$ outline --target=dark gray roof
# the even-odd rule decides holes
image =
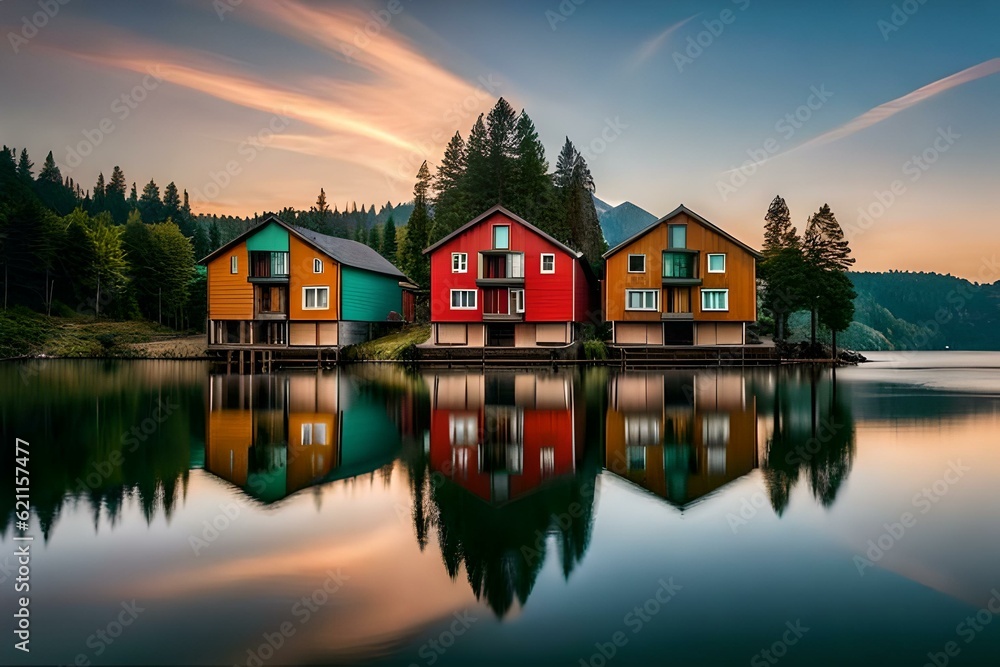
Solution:
[[[399,269],[373,249],[366,245],[349,239],[334,237],[319,233],[303,227],[288,225],[293,230],[342,264],[349,266],[405,279],[406,277]]]

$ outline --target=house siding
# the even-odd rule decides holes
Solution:
[[[208,263],[208,302],[209,318],[213,320],[248,320],[253,318],[253,287],[247,280],[249,273],[249,257],[246,243],[242,243]],[[232,274],[230,268],[231,256],[238,257],[238,273]]]
[[[390,312],[402,313],[402,291],[398,278],[350,267],[341,266],[341,296],[343,320],[381,322],[386,320]]]

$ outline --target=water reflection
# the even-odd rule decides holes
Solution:
[[[484,599],[497,616],[504,616],[516,602],[524,606],[548,554],[547,536],[554,535],[564,577],[568,577],[587,549],[593,520],[595,479],[599,468],[594,457],[586,457],[586,414],[584,397],[570,375],[454,373],[425,375],[431,402],[427,455],[412,462],[411,474],[420,482],[414,486],[414,522],[419,540],[434,526],[446,570],[455,580],[463,569],[477,599]]]

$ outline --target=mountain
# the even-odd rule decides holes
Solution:
[[[857,292],[854,320],[846,332],[838,335],[838,345],[860,350],[1000,350],[1000,338],[996,333],[1000,327],[1000,282],[980,284],[949,275],[933,273],[892,271],[887,273],[861,272],[848,274]],[[797,313],[789,321],[791,340],[806,340],[809,335],[809,318],[807,313]]]
[[[627,201],[617,206],[612,206],[594,196],[594,203],[605,239],[610,247],[614,247],[626,239],[658,219],[658,217]]]

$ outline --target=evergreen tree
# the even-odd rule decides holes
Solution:
[[[124,173],[118,165],[115,165],[113,169],[112,175],[107,188],[107,192],[109,196],[116,193],[121,196],[123,200],[125,199],[127,186]]]
[[[848,279],[846,287],[844,272],[856,262],[850,255],[851,250],[838,221],[828,205],[824,204],[817,213],[809,218],[802,244],[807,268],[803,285],[811,314],[811,344],[815,349],[817,321],[830,323],[841,328],[834,331],[834,345],[836,331],[845,329],[851,321],[843,322],[844,313],[849,313],[853,318],[853,306],[854,292]]]
[[[496,194],[497,188],[490,183],[490,168],[488,140],[486,127],[481,114],[477,119],[470,133],[465,152],[465,175],[463,179],[463,188],[466,198],[466,210],[470,218],[474,218],[497,203]]]
[[[792,225],[790,213],[785,200],[780,196],[776,196],[772,201],[765,217],[764,254],[767,255],[789,247],[796,247],[800,244],[796,228]]]
[[[797,230],[791,223],[791,216],[785,200],[777,195],[771,203],[765,216],[764,259],[758,266],[759,276],[764,284],[761,292],[762,306],[773,314],[775,325],[775,336],[777,340],[784,340],[788,317],[794,312],[810,305],[804,290],[806,277],[806,266]]]
[[[596,271],[600,269],[601,256],[607,247],[593,201],[595,184],[586,161],[567,138],[558,160],[554,180],[562,206],[562,223],[553,226],[558,238],[584,254]]]
[[[515,131],[516,145],[513,179],[513,184],[508,201],[511,210],[548,233],[554,232],[554,191],[552,181],[548,173],[549,168],[544,148],[539,139],[534,124],[523,109],[518,118]]]
[[[200,224],[194,224],[194,233],[192,237],[192,242],[195,259],[199,260],[209,255],[212,251],[210,239],[204,225]]]
[[[434,243],[452,232],[473,217],[468,210],[468,198],[465,191],[466,161],[465,143],[457,131],[447,145],[442,161],[438,168],[434,181],[436,196],[434,203],[434,222],[429,238],[429,243]]]
[[[138,194],[136,184],[137,183],[133,182],[127,202],[129,210],[137,210],[139,201]]]
[[[38,179],[38,183],[47,183],[59,186],[64,186],[61,173],[58,167],[55,163],[52,150],[47,155],[42,169],[39,174]]]
[[[407,226],[405,239],[401,249],[401,256],[402,270],[417,284],[421,286],[427,286],[429,282],[429,262],[422,252],[427,245],[429,232],[432,222],[429,211],[428,202],[428,197],[430,189],[430,174],[425,160],[417,172],[417,179],[414,189],[414,209],[410,216]]]
[[[22,148],[17,165],[17,173],[24,183],[31,184],[34,179],[32,170],[34,166],[30,159],[26,148]]]
[[[487,137],[487,159],[490,190],[490,198],[495,200],[485,208],[497,203],[507,206],[510,202],[511,190],[514,185],[515,158],[518,147],[516,129],[518,120],[513,108],[502,96],[488,115],[486,123]]]
[[[381,225],[375,225],[370,229],[366,240],[366,244],[377,252],[380,250],[382,241],[381,240]]]
[[[76,206],[76,200],[72,188],[69,187],[68,182],[64,181],[60,171],[54,160],[53,153],[49,151],[35,184],[38,196],[41,201],[58,215],[68,215]]]
[[[380,250],[383,257],[395,264],[398,262],[397,253],[397,232],[393,216],[390,215],[385,225],[382,236],[382,242]]]
[[[106,196],[107,188],[103,174],[103,172],[100,172],[93,190],[92,209],[92,213],[96,213],[108,210],[107,205]]]
[[[810,261],[817,266],[824,269],[846,271],[855,263],[855,259],[851,257],[851,250],[839,223],[828,205],[824,204],[817,213],[810,217],[804,238],[804,249]]]
[[[159,222],[163,220],[164,208],[160,198],[160,190],[152,178],[149,183],[144,186],[141,197],[138,200],[138,209],[144,222],[151,223]]]
[[[170,182],[164,189],[162,203],[162,212],[161,214],[163,218],[170,218],[177,222],[181,219],[181,209],[182,205],[180,195],[177,187],[174,182]]]
[[[210,252],[216,250],[222,246],[221,233],[217,219],[213,219],[209,227],[209,236]]]

